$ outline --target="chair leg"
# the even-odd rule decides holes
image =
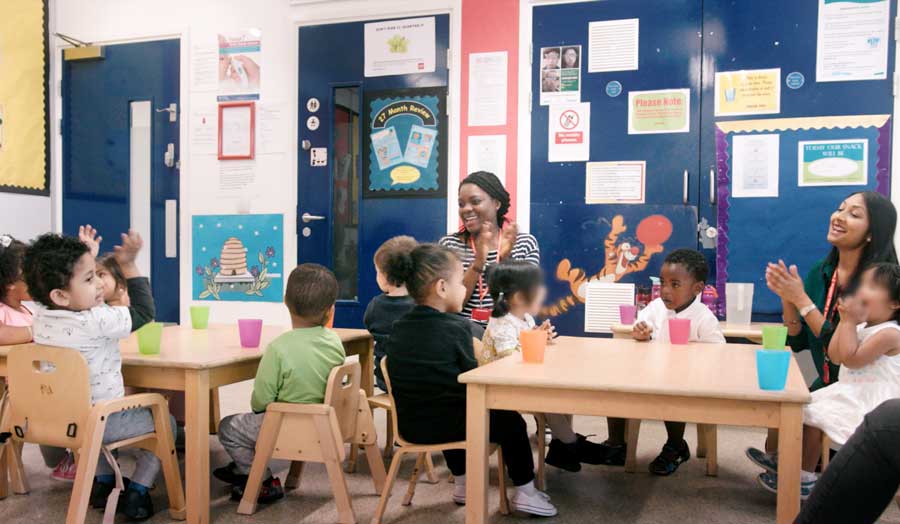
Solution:
[[[537,463],[536,486],[541,491],[545,490],[546,483],[545,469],[546,447],[546,419],[541,415],[537,415],[535,418],[537,425]]]
[[[422,452],[423,453],[418,453],[416,463],[408,484],[407,492],[403,500],[402,505],[406,506],[410,505],[414,496],[416,485],[423,469],[424,469],[424,465],[426,453]]]
[[[66,524],[83,524],[85,520],[88,509],[92,485],[101,451],[103,434],[105,429],[105,423],[96,423],[92,420],[88,425],[84,445],[80,450],[80,459],[77,466],[75,479],[66,517]]]
[[[628,419],[626,422],[626,454],[625,471],[629,473],[634,473],[636,470],[636,453],[641,420],[639,419]]]
[[[697,458],[705,458],[707,453],[706,438],[707,438],[706,431],[706,425],[697,423],[696,427],[697,431],[697,443],[696,450],[695,454]]]
[[[256,445],[254,458],[242,498],[237,511],[241,515],[252,515],[256,509],[258,497],[266,468],[273,452],[280,428],[282,419],[282,414],[276,411],[266,413],[259,434]]]
[[[431,484],[436,484],[440,481],[435,471],[432,457],[431,453],[426,453],[425,460],[425,470],[427,482]]]
[[[822,435],[822,441],[821,470],[824,471],[827,467],[830,461],[830,454],[831,442],[828,436],[823,432]],[[897,502],[900,504],[900,501]]]
[[[503,515],[509,515],[511,512],[506,486],[506,470],[501,448],[497,447],[498,477],[498,483],[500,499],[500,513]],[[545,437],[541,433],[541,438],[545,440]]]
[[[184,520],[186,516],[186,506],[185,497],[173,435],[170,418],[167,410],[158,405],[152,407],[154,422],[154,428],[157,437],[154,452],[160,461],[169,502],[169,512],[171,517],[176,520]]]
[[[698,443],[702,434],[702,439],[705,445],[705,452],[707,471],[707,476],[717,476],[718,471],[717,462],[717,426],[710,424],[698,425]]]
[[[294,490],[298,488],[301,480],[304,463],[303,461],[292,461],[289,472],[285,481],[285,490]]]
[[[376,510],[372,520],[372,524],[380,524],[382,520],[392,489],[397,477],[404,452],[402,448],[394,454],[384,487],[381,494]]]
[[[7,456],[11,447],[11,443],[8,442],[0,446],[0,500],[4,499],[8,496],[9,486],[9,479],[8,475],[9,467],[9,461]]]
[[[19,442],[13,441],[7,452],[8,454],[9,476],[12,487],[14,493],[19,494],[27,494],[30,490],[24,468],[22,457],[23,442]]]
[[[383,452],[383,456],[386,460],[391,457],[393,453],[394,447],[393,424],[393,411],[389,408],[386,412],[386,439]]]
[[[356,469],[356,464],[358,460],[359,446],[351,442],[350,451],[345,469],[347,473],[351,474],[355,473]]]
[[[377,444],[373,442],[373,443],[364,445],[364,452],[374,484],[376,494],[380,494],[382,491],[384,486],[386,475],[384,464],[378,449]]]
[[[325,465],[334,495],[338,512],[338,521],[342,524],[356,524],[356,519],[343,471],[340,463],[333,460],[326,460]]]

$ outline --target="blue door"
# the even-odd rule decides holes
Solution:
[[[366,95],[410,93],[412,88],[430,88],[429,93],[441,92],[448,84],[449,15],[439,15],[435,17],[436,63],[435,72],[371,77],[364,77],[364,22],[345,23],[303,27],[299,28],[298,203],[297,213],[298,261],[319,263],[333,269],[341,287],[334,325],[342,327],[361,327],[364,310],[370,300],[379,293],[372,261],[375,251],[382,242],[396,235],[410,235],[421,241],[435,241],[446,233],[446,196],[408,197],[372,197],[366,189],[363,168],[369,161],[364,129],[367,118]],[[325,165],[312,165],[312,153],[319,148],[327,148]],[[440,118],[446,118],[445,100],[442,104]]]
[[[596,279],[650,285],[649,276],[656,276],[666,252],[682,247],[697,248],[697,204],[699,188],[701,0],[669,0],[665,2],[610,0],[602,2],[583,2],[535,7],[533,11],[531,139],[531,231],[540,243],[543,268],[548,277],[552,306],[548,312],[562,334],[584,334],[584,282]],[[549,105],[541,105],[542,73],[553,66],[544,55],[554,48],[564,61],[568,47],[581,46],[573,68],[580,70],[580,102],[590,102],[590,134],[589,157],[590,162],[645,162],[644,202],[631,204],[586,204],[586,162],[550,162],[548,154]],[[588,73],[588,22],[639,19],[638,69]],[[688,127],[677,132],[641,134],[629,133],[629,95],[632,91],[689,89]],[[561,81],[566,84],[566,70],[563,62]]]
[[[179,276],[177,207],[179,176],[176,160],[179,149],[179,130],[178,117],[180,78],[180,40],[163,40],[151,42],[105,46],[105,56],[100,60],[63,62],[62,79],[63,118],[61,129],[63,149],[63,232],[70,235],[77,234],[79,224],[92,224],[105,236],[100,253],[110,251],[118,242],[119,234],[133,227],[144,237],[146,254],[138,262],[142,271],[149,271],[158,320],[172,322],[179,321]],[[163,157],[168,149],[174,152],[168,161]]]

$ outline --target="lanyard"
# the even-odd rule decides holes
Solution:
[[[477,288],[479,299],[479,306],[480,308],[483,304],[484,299],[488,292],[488,289],[484,282],[484,277],[483,272],[479,275]],[[503,239],[501,234],[498,241],[497,256],[497,263],[500,263],[500,253],[502,249],[502,243]],[[475,247],[474,240],[470,235],[470,246],[474,254],[476,250]]]
[[[824,310],[823,315],[827,323],[833,320],[836,308],[831,308],[837,286],[837,280],[838,274],[837,269],[835,269],[829,287],[824,305]],[[825,384],[830,384],[830,360],[826,349],[823,351],[824,357],[822,379]]]

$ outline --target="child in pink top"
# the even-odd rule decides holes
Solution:
[[[22,261],[26,246],[21,242],[8,235],[1,235],[0,240],[0,345],[7,345],[27,343],[32,340],[31,328],[33,314],[22,302],[31,299],[22,276]]]

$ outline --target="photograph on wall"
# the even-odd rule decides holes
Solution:
[[[366,23],[364,27],[364,77],[372,77],[435,72],[436,66],[436,46],[435,17],[414,18]]]
[[[798,142],[798,186],[815,186],[867,185],[868,181],[868,139],[850,139],[844,140],[802,141]]]
[[[192,223],[192,300],[279,302],[283,300],[283,214],[243,214],[239,215],[194,215]]]
[[[668,89],[670,90],[634,91],[629,91],[628,134],[682,133],[690,131],[690,89]]]
[[[259,29],[251,28],[232,34],[218,34],[218,47],[219,57],[218,74],[219,82],[218,101],[247,100],[258,100],[260,91],[261,69],[261,33]]]
[[[540,91],[540,105],[547,105],[561,103],[573,103],[580,102],[581,72],[581,45],[564,45],[563,46],[545,47],[541,48],[540,53],[541,59],[539,63],[541,84]]]
[[[366,91],[364,98],[365,118],[364,149],[369,151],[363,162],[365,175],[364,186],[364,198],[388,197],[431,197],[446,195],[447,148],[446,95],[447,91],[445,87],[430,88],[415,88],[379,91]]]

